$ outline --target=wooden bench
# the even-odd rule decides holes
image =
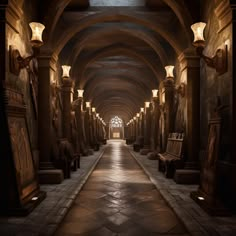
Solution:
[[[158,156],[158,165],[159,171],[163,171],[164,172],[166,177],[169,178],[173,178],[175,171],[177,168],[181,168],[183,165],[183,148],[184,134],[182,133],[170,133],[168,138],[166,150],[164,153],[159,153]]]

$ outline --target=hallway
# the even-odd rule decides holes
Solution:
[[[70,210],[55,235],[59,236],[86,235],[102,236],[121,235],[133,235],[137,236],[160,235],[188,235],[184,227],[151,182],[133,158],[121,140],[108,141],[108,146],[105,151],[96,168],[93,172],[76,199]]]

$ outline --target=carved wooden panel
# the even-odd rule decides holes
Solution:
[[[17,179],[19,186],[18,188],[20,192],[21,198],[22,199],[27,196],[29,192],[34,191],[37,187],[37,185],[35,179],[35,172],[32,154],[31,151],[28,132],[26,126],[26,122],[24,117],[8,117],[9,128],[12,147],[14,158],[15,167],[17,178]]]

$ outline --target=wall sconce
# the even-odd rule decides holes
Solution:
[[[142,106],[140,109],[140,112],[144,112],[144,108]]]
[[[140,116],[139,112],[138,114],[137,112],[136,117],[139,118]]]
[[[166,74],[166,78],[169,79],[173,79],[174,78],[173,69],[174,71],[174,66],[170,65],[166,66],[165,65]]]
[[[96,112],[96,108],[94,107],[92,107],[92,112]]]
[[[156,89],[152,90],[152,92],[153,98],[157,98],[158,96],[158,91],[159,90]]]
[[[83,98],[83,96],[84,90],[79,89],[77,90],[78,92],[78,98]]]
[[[199,22],[192,25],[191,28],[194,34],[194,39],[193,44],[196,48],[196,50],[199,56],[204,59],[204,60],[208,66],[216,69],[216,70],[220,75],[225,73],[226,71],[227,73],[227,45],[223,45],[225,46],[222,48],[218,48],[214,56],[212,57],[211,58],[203,54],[203,51],[205,47],[204,30],[206,25],[207,24],[203,22]]]
[[[70,76],[69,75],[71,67],[71,66],[66,65],[62,65],[62,78],[69,78]]]
[[[133,117],[133,120],[136,120],[136,117]]]
[[[150,106],[150,102],[145,102],[145,108],[149,108]]]
[[[43,24],[36,22],[31,22],[29,25],[31,29],[32,33],[32,35],[31,40],[30,40],[33,52],[33,54],[25,58],[22,57],[18,49],[15,49],[13,45],[10,45],[9,50],[9,66],[10,72],[18,76],[20,72],[21,69],[28,67],[31,60],[39,55],[40,50],[39,50],[42,45],[43,45],[42,34],[45,27]]]
[[[176,92],[182,96],[183,98],[185,95],[185,87],[186,87],[185,83],[180,83],[180,85],[177,85],[176,88]]]
[[[96,113],[96,117],[99,118],[99,113]]]
[[[90,108],[91,107],[91,103],[90,102],[86,102],[86,108]]]

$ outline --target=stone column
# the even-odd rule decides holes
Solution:
[[[151,125],[151,150],[154,151],[158,151],[158,145],[157,140],[158,142],[159,128],[159,118],[160,114],[159,105],[159,99],[157,98],[153,98],[152,101],[152,105],[151,120],[152,118]]]
[[[71,141],[71,110],[72,112],[71,105],[71,96],[73,95],[72,86],[72,79],[65,77],[64,76],[62,83],[61,91],[62,95],[63,110],[62,113],[62,130],[63,138],[66,138],[70,143]]]
[[[83,143],[82,133],[81,124],[82,124],[81,115],[82,98],[78,98],[74,100],[72,104],[72,107],[75,112],[75,114],[77,122],[77,126],[79,142],[79,152],[81,153],[83,149],[84,144]]]
[[[39,64],[39,73],[38,96],[38,123],[39,127],[38,134],[39,150],[40,154],[39,173],[39,179],[41,183],[48,183],[46,184],[55,183],[60,183],[63,179],[63,175],[62,170],[55,170],[51,161],[51,135],[50,135],[52,127],[51,112],[50,84],[50,76],[54,73],[56,69],[55,64],[56,66],[56,59],[49,55],[41,55],[38,60]]]
[[[170,78],[165,78],[163,82],[161,83],[160,88],[161,93],[159,93],[161,97],[162,102],[161,103],[161,110],[162,122],[161,132],[162,136],[161,143],[161,151],[165,151],[166,150],[166,146],[169,133],[173,132],[174,128],[174,114],[173,110],[174,98],[175,89],[174,80]]]
[[[187,149],[185,155],[187,158],[185,164],[186,169],[199,169],[199,161],[200,139],[200,64],[199,57],[196,55],[195,50],[191,48],[184,51],[179,57],[180,66],[181,72],[184,76],[186,80],[185,90],[185,94],[187,102],[187,116],[185,140]]]
[[[150,148],[151,132],[151,111],[150,107],[145,106],[144,117],[144,148],[140,150],[140,152],[142,155],[146,155],[149,151],[150,153]]]

